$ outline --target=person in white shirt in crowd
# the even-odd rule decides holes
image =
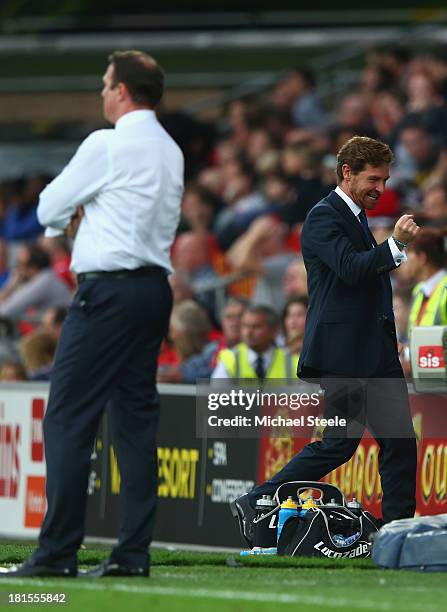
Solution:
[[[16,267],[10,276],[6,284],[0,293],[0,316],[8,318],[17,318],[25,314],[28,308],[41,310],[53,307],[66,307],[72,302],[72,295],[67,285],[56,276],[52,269],[49,256],[43,249],[36,245],[30,243],[20,248],[17,255]]]
[[[93,132],[81,145],[68,165],[41,194],[38,209],[39,222],[49,228],[52,235],[63,233],[74,236],[71,270],[77,275],[78,289],[65,321],[57,350],[44,426],[47,473],[47,510],[41,530],[37,551],[22,565],[0,575],[9,577],[52,576],[73,577],[77,575],[77,551],[83,539],[91,452],[105,405],[109,403],[110,425],[121,477],[121,507],[119,539],[110,556],[102,565],[88,573],[92,576],[149,576],[149,549],[154,525],[157,487],[157,461],[156,434],[159,416],[159,400],[155,384],[158,353],[162,339],[167,332],[173,297],[166,275],[171,271],[170,252],[180,216],[180,206],[183,190],[184,159],[180,149],[158,121],[154,110],[163,95],[164,73],[153,58],[139,51],[113,52],[103,78],[104,86],[102,92],[104,116],[116,127]]]

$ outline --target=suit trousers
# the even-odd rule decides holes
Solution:
[[[155,267],[121,277],[106,276],[82,281],[64,323],[56,355],[44,425],[45,452],[47,468],[46,492],[48,505],[34,557],[38,563],[75,568],[77,551],[83,539],[84,532],[90,460],[98,427],[106,405],[109,409],[112,435],[121,477],[119,539],[111,555],[111,560],[133,567],[149,567],[148,546],[152,537],[156,506],[157,484],[157,460],[156,435],[159,416],[159,400],[156,388],[157,359],[161,342],[167,332],[172,304],[172,294],[164,269]]]
[[[258,497],[263,494],[273,495],[279,485],[289,481],[302,480],[318,481],[324,476],[350,459],[356,450],[366,427],[376,440],[379,446],[378,462],[383,493],[382,510],[384,522],[413,516],[415,509],[417,455],[416,440],[411,417],[406,384],[397,353],[394,325],[384,319],[382,331],[382,346],[380,362],[374,375],[367,379],[348,379],[332,376],[328,373],[323,374],[320,383],[325,392],[325,418],[339,417],[347,420],[347,427],[326,427],[321,441],[308,444],[269,480],[255,487],[249,494],[250,502],[254,505]]]

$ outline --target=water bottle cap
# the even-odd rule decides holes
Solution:
[[[302,503],[302,508],[304,509],[315,508],[317,505],[316,501],[312,498],[314,497],[309,497],[306,501]]]
[[[267,506],[271,507],[276,506],[276,502],[274,501],[270,495],[262,495],[262,498],[261,498],[256,501],[256,505],[259,506]]]
[[[297,509],[297,503],[293,500],[291,496],[289,496],[288,499],[281,504],[281,508],[284,508]]]

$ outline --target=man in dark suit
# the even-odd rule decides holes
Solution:
[[[242,535],[251,544],[253,509],[257,498],[263,494],[273,494],[280,484],[294,480],[317,480],[350,459],[358,445],[366,425],[379,443],[379,468],[383,493],[382,511],[384,521],[413,516],[415,508],[416,447],[406,386],[398,355],[389,272],[406,260],[405,247],[415,236],[419,228],[410,215],[403,215],[397,222],[392,236],[379,246],[369,230],[365,210],[372,210],[384,190],[393,156],[388,146],[371,138],[354,137],[343,146],[337,157],[338,187],[311,210],[304,224],[302,235],[302,252],[308,275],[309,306],[303,346],[298,366],[298,377],[318,379],[325,392],[325,416],[347,418],[347,427],[326,427],[322,441],[310,443],[272,478],[233,502],[232,511],[239,521]]]

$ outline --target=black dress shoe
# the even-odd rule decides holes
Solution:
[[[131,567],[119,564],[113,561],[107,560],[97,567],[91,570],[80,571],[78,576],[91,577],[112,577],[116,576],[135,577],[149,577],[149,569],[140,567]]]
[[[42,564],[38,564],[32,560],[27,560],[21,565],[8,568],[0,567],[0,578],[11,578],[46,577],[77,577],[77,568],[67,568],[43,565]]]
[[[254,530],[254,525],[253,520],[256,514],[254,509],[250,504],[248,495],[246,494],[237,498],[237,499],[230,503],[230,509],[234,517],[238,519],[240,532],[249,547],[252,548],[253,544]]]

